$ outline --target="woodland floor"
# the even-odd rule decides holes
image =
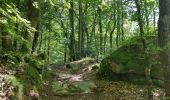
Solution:
[[[11,71],[7,70],[9,71],[6,70],[4,66],[0,64],[0,100],[11,100],[10,96],[12,95],[12,86],[9,85],[7,81],[8,81],[9,76],[11,73]]]
[[[71,72],[65,65],[56,65],[52,67],[53,74],[52,77],[44,87],[43,91],[40,95],[42,100],[146,100],[147,98],[147,86],[141,85],[137,85],[130,83],[122,81],[115,81],[97,80],[95,73],[98,71],[96,70],[92,70],[90,69],[95,63],[96,62],[84,65],[75,72]],[[69,82],[90,81],[95,83],[96,87],[93,91],[92,93],[82,93],[71,96],[59,96],[55,95],[52,91],[52,84],[54,81]],[[163,94],[163,90],[159,88],[155,87],[153,89],[153,94],[154,100],[161,100],[161,95]]]

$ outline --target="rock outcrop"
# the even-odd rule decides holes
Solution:
[[[124,77],[126,77],[130,79],[132,78],[135,79],[145,78],[146,74],[145,72],[149,65],[150,66],[151,66],[150,72],[151,74],[151,78],[154,79],[159,80],[163,80],[163,70],[160,63],[159,62],[159,52],[158,52],[150,47],[148,47],[147,55],[142,46],[142,43],[138,42],[137,43],[133,42],[135,43],[130,43],[123,46],[118,49],[111,54],[107,57],[103,59],[100,65],[99,73],[99,77],[103,77],[107,78],[108,77],[118,77],[124,75]],[[151,43],[147,44],[150,45],[150,44]],[[145,57],[148,56],[148,58]]]

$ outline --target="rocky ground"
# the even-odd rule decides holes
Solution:
[[[7,79],[8,81],[9,75],[9,71],[5,70],[5,67],[2,65],[0,65],[0,100],[9,100],[13,99],[9,97],[12,95],[12,87],[9,85]]]
[[[71,65],[66,64],[60,65],[53,65],[52,69],[53,73],[53,78],[48,82],[45,84],[43,92],[39,95],[42,95],[40,96],[42,100],[147,100],[147,86],[136,85],[134,84],[122,81],[115,81],[97,80],[95,76],[97,63],[94,61],[89,62],[83,61],[78,61],[80,62],[75,62],[71,63]],[[157,87],[153,87],[152,93],[153,97],[153,100],[161,100],[164,94],[163,89]],[[74,66],[78,67],[74,69],[73,68]]]

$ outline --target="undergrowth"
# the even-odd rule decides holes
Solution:
[[[6,69],[11,70],[12,70],[11,77],[9,80],[9,82],[14,88],[14,94],[16,94],[14,98],[17,100],[21,97],[25,95],[25,96],[29,96],[31,90],[37,91],[40,90],[43,84],[45,75],[46,75],[44,70],[47,70],[45,62],[45,55],[43,54],[36,55],[30,54],[26,54],[19,52],[10,52],[4,51],[0,53],[0,63],[4,65],[5,65]]]

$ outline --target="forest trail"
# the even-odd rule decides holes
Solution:
[[[76,61],[78,62],[73,62],[69,64],[58,65],[58,64],[52,66],[53,75],[51,79],[44,87],[43,91],[41,94],[41,99],[44,100],[146,100],[147,96],[147,86],[141,86],[121,81],[111,81],[101,80],[97,80],[96,75],[95,75],[97,71],[96,67],[97,63],[94,61],[85,63],[80,61]],[[153,92],[154,100],[160,100],[162,90],[158,88],[154,88]],[[77,69],[70,69],[73,64],[75,68],[75,63],[76,65],[80,65],[82,66]],[[58,93],[54,93],[54,89],[55,85],[58,89],[56,92]],[[66,90],[71,89],[69,92]],[[57,87],[58,85],[60,88]]]

